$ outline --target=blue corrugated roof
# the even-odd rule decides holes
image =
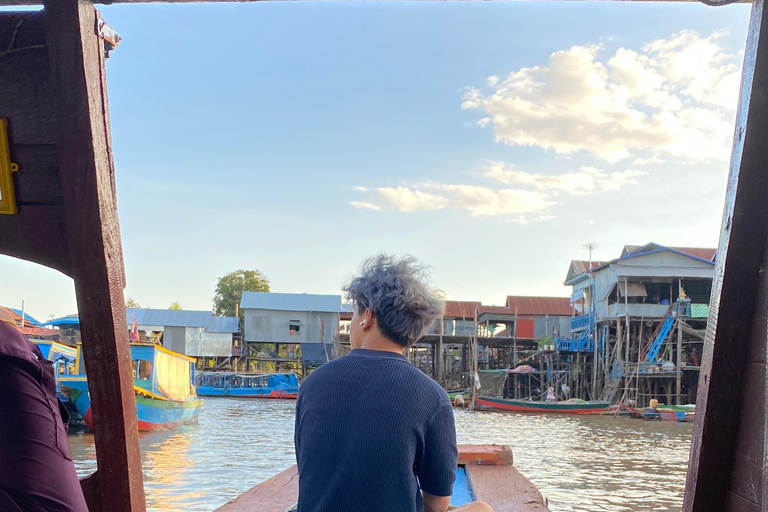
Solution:
[[[33,317],[28,314],[29,313],[24,312],[24,316],[25,322],[28,322],[35,326],[39,327],[43,325]],[[7,308],[9,309],[16,314],[20,316],[22,316],[22,311],[19,309],[11,308]]]
[[[235,317],[212,317],[209,326],[205,328],[207,332],[216,333],[234,333],[239,332],[239,318]]]
[[[129,326],[135,321],[138,325],[172,327],[194,327],[205,328],[206,332],[217,333],[234,333],[239,332],[239,319],[235,317],[217,317],[208,311],[171,310],[161,309],[127,308],[126,313]],[[52,320],[45,325],[56,326],[79,324],[78,316],[69,316]]]
[[[127,308],[127,320],[130,325],[135,321],[140,325],[152,325],[172,327],[197,327],[204,328],[209,332],[221,332],[234,333],[239,331],[239,319],[235,317],[216,317],[209,311],[176,310],[162,309],[147,309]]]
[[[70,315],[66,316],[57,318],[47,321],[44,325],[50,327],[56,326],[71,325],[79,325],[79,319],[77,315]]]
[[[255,309],[285,311],[320,312],[330,312],[337,313],[342,311],[341,300],[341,295],[325,295],[303,294],[260,292],[256,292],[244,291],[242,297],[240,307],[243,309]]]

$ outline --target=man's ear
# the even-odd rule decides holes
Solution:
[[[363,314],[363,319],[361,322],[361,326],[364,331],[369,329],[372,326],[374,317],[372,311],[367,307]]]

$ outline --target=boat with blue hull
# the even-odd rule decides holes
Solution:
[[[199,396],[245,398],[278,399],[296,399],[300,387],[298,376],[294,373],[275,373],[257,374],[226,372],[204,372],[197,375],[197,392]]]
[[[82,417],[76,410],[71,402],[69,395],[60,388],[59,381],[60,377],[76,375],[79,373],[79,369],[78,348],[47,340],[39,340],[33,339],[32,342],[36,344],[41,351],[42,355],[53,364],[56,381],[56,391],[59,399],[67,409],[70,416],[69,420],[70,424],[82,424]]]
[[[138,422],[138,430],[143,431],[161,430],[196,422],[203,402],[197,395],[194,385],[194,359],[166,349],[160,345],[136,343],[131,345],[131,351]],[[79,370],[78,375],[60,375],[58,381],[63,394],[67,395],[70,407],[80,415],[89,427],[93,428],[88,380],[78,347],[77,366]]]

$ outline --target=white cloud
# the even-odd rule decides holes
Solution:
[[[546,195],[540,192],[507,188],[499,190],[486,187],[457,184],[443,184],[428,182],[419,184],[394,188],[386,187],[376,189],[382,200],[401,211],[449,209],[466,210],[473,216],[489,216],[532,213],[542,211],[554,203],[547,199]]]
[[[361,192],[368,192],[368,190],[366,187],[360,186],[355,186],[354,189]]]
[[[539,212],[554,204],[542,192],[508,188],[496,190],[487,187],[477,186],[428,183],[423,186],[430,189],[439,191],[449,198],[452,207],[467,210],[474,216],[492,216],[506,214],[515,214]]]
[[[485,115],[476,124],[492,127],[497,141],[512,145],[541,147],[566,156],[583,150],[605,161],[616,162],[639,150],[696,161],[728,159],[740,73],[735,56],[724,53],[719,42],[720,32],[704,38],[694,31],[683,31],[669,38],[648,43],[639,52],[621,47],[607,59],[599,59],[601,46],[576,46],[552,54],[547,64],[513,71],[504,79],[488,78],[488,93],[476,88],[468,88],[461,108],[481,110]]]
[[[359,209],[380,210],[381,210],[381,207],[375,204],[369,202],[365,202],[353,201],[349,203],[354,207]]]
[[[541,221],[555,218],[547,213],[548,209],[556,204],[555,199],[559,195],[582,196],[617,190],[626,185],[637,183],[636,178],[647,173],[631,169],[610,173],[585,166],[576,171],[555,175],[548,175],[524,172],[505,162],[490,162],[485,164],[482,176],[502,185],[496,187],[461,184],[448,184],[433,182],[401,185],[397,187],[380,187],[370,193],[377,197],[375,202],[350,202],[354,207],[379,210],[385,205],[401,211],[418,211],[451,209],[468,211],[472,216],[483,217],[504,215],[509,222],[528,223],[527,215],[536,214],[535,219]]]
[[[376,191],[386,200],[402,211],[427,210],[442,209],[447,207],[449,203],[447,198],[437,195],[416,190],[403,186],[395,188],[386,187],[382,188],[377,188]]]
[[[513,166],[504,162],[490,162],[483,176],[508,185],[512,184],[526,186],[542,191],[547,191],[551,193],[564,193],[574,195],[586,195],[601,192],[618,190],[621,186],[636,183],[635,178],[647,173],[637,170],[627,170],[619,172],[607,173],[593,167],[583,166],[577,171],[556,175],[546,175],[526,172],[518,170]]]

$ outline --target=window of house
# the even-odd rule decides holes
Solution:
[[[299,335],[300,331],[300,322],[295,320],[290,320],[289,323],[289,335],[291,336],[295,336]]]
[[[254,330],[259,331],[269,331],[269,316],[253,316],[253,326]]]

